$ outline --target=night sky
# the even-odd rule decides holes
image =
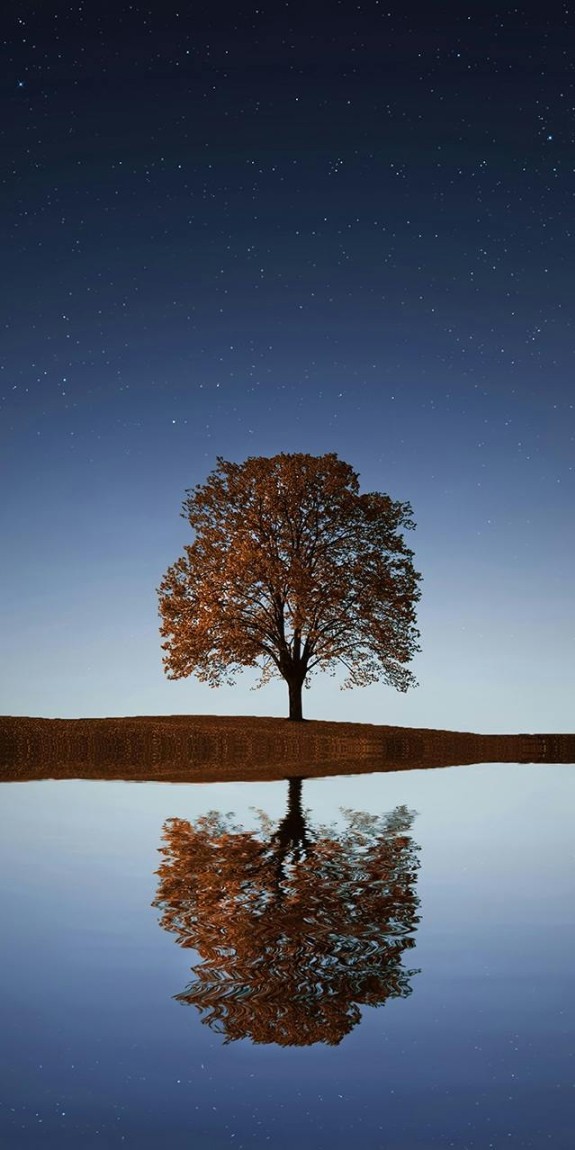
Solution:
[[[215,692],[191,679],[170,683],[162,672],[155,588],[192,535],[179,514],[185,489],[205,479],[218,455],[234,460],[286,451],[336,452],[359,471],[362,487],[412,502],[418,530],[409,537],[423,578],[419,617],[423,650],[413,666],[421,685],[404,696],[382,686],[343,692],[329,676],[316,677],[304,701],[308,717],[491,731],[570,730],[574,727],[574,441],[575,17],[562,4],[261,3],[24,3],[3,5],[0,133],[1,195],[0,424],[2,469],[2,660],[0,708],[4,713],[68,717],[196,712],[284,715],[288,696],[283,682],[252,694],[249,674]]]

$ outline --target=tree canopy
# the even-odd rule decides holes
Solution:
[[[187,490],[182,513],[195,533],[193,541],[166,573],[158,590],[166,674],[173,679],[194,675],[213,686],[233,682],[237,670],[259,666],[264,683],[274,674],[285,678],[289,688],[290,718],[302,719],[301,688],[316,668],[332,671],[340,664],[346,670],[345,686],[360,686],[382,680],[403,692],[416,681],[407,666],[418,648],[414,606],[420,596],[417,572],[401,531],[414,528],[411,505],[378,492],[360,493],[357,472],[333,453],[317,456],[302,453],[250,458],[239,464],[220,459],[205,483]]]
[[[382,1006],[389,998],[408,997],[416,970],[403,968],[403,955],[414,947],[419,903],[416,892],[418,848],[409,834],[414,815],[402,805],[387,815],[373,816],[360,812],[344,811],[344,826],[309,827],[301,805],[301,779],[290,779],[288,812],[275,831],[265,815],[260,816],[261,830],[247,831],[216,811],[192,823],[179,818],[166,821],[155,906],[162,912],[161,926],[175,935],[180,946],[197,951],[199,961],[192,967],[193,980],[175,999],[197,1008],[206,1023],[228,1041],[249,1038],[254,1042],[284,1045],[338,1044],[361,1019],[361,1005]]]

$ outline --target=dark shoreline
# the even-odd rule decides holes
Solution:
[[[320,777],[333,775],[434,768],[486,762],[544,763],[575,763],[575,734],[550,733],[501,735],[309,720],[300,724],[277,718],[175,715],[87,719],[52,719],[0,716],[0,781],[76,778],[188,782],[271,780],[295,776]]]

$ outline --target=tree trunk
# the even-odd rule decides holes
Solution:
[[[287,679],[289,695],[289,720],[303,721],[302,696],[303,681],[298,678],[291,678]]]

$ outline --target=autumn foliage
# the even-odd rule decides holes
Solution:
[[[360,494],[357,473],[335,455],[280,454],[273,457],[253,457],[240,464],[220,460],[206,482],[188,491],[182,510],[194,533],[194,540],[166,573],[159,590],[165,669],[171,679],[194,675],[213,686],[232,682],[239,668],[260,667],[264,683],[272,674],[285,678],[289,689],[291,718],[302,718],[301,689],[316,667],[330,671],[342,664],[347,674],[345,685],[360,686],[382,680],[404,692],[415,681],[407,666],[418,648],[414,606],[419,598],[418,579],[401,530],[413,528],[410,505],[376,492]]]
[[[291,779],[289,812],[275,833],[264,818],[259,833],[234,826],[229,817],[213,813],[192,823],[174,818],[165,824],[156,906],[162,910],[161,926],[175,934],[180,945],[195,950],[200,960],[192,967],[193,981],[176,999],[197,1008],[205,1022],[228,1041],[244,1038],[283,1045],[338,1044],[361,1018],[361,1005],[380,1006],[390,998],[407,996],[411,992],[410,979],[416,972],[402,968],[402,954],[414,946],[418,901],[416,895],[417,849],[408,832],[413,816],[403,806],[380,818],[347,811],[344,830],[327,827],[308,830],[299,801],[300,780]]]

